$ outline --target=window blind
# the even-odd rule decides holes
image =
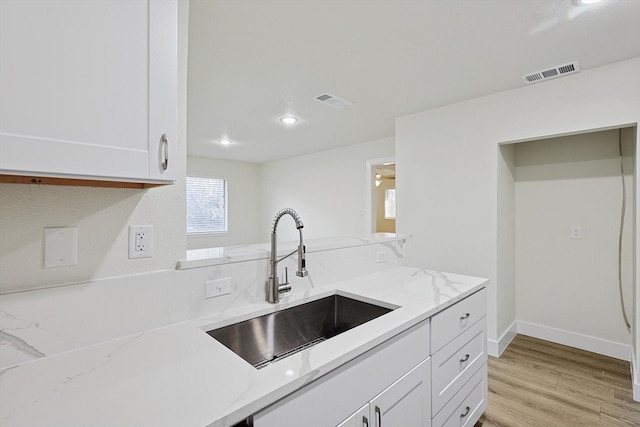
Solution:
[[[218,178],[187,177],[186,182],[186,193],[187,215],[186,221],[187,229],[187,234],[210,233],[223,233],[228,231],[228,225],[227,216],[228,209],[227,196],[227,184],[226,180]]]

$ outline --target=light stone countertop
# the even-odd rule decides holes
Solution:
[[[230,426],[296,390],[485,286],[486,279],[405,267],[395,267],[386,270],[320,288],[298,293],[293,292],[276,306],[265,303],[252,304],[238,309],[129,336],[9,367],[0,372],[0,426],[46,426]],[[256,369],[209,336],[204,331],[324,297],[335,293],[398,308],[391,312],[260,370]]]

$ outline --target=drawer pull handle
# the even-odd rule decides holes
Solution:
[[[470,317],[470,313],[466,313],[464,316],[460,317],[461,322],[463,320],[469,319],[468,318]]]
[[[469,354],[466,354],[464,358],[460,359],[460,362],[463,363],[467,361],[468,361],[468,360],[470,356]]]
[[[362,421],[362,423],[363,427],[369,427],[369,425],[368,420],[366,416],[363,416]]]
[[[381,410],[379,406],[375,406],[375,412],[377,419],[377,427],[382,427],[382,423]]]
[[[471,407],[467,406],[464,413],[460,414],[460,417],[463,418],[467,416],[469,414],[470,408]]]

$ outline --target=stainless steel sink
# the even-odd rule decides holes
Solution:
[[[385,314],[393,310],[387,308],[338,295],[328,297],[206,332],[259,370],[270,364]]]

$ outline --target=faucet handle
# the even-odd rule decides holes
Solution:
[[[277,290],[278,294],[287,292],[291,291],[292,288],[288,280],[288,269],[289,268],[285,267],[285,282],[281,284],[278,285]]]

